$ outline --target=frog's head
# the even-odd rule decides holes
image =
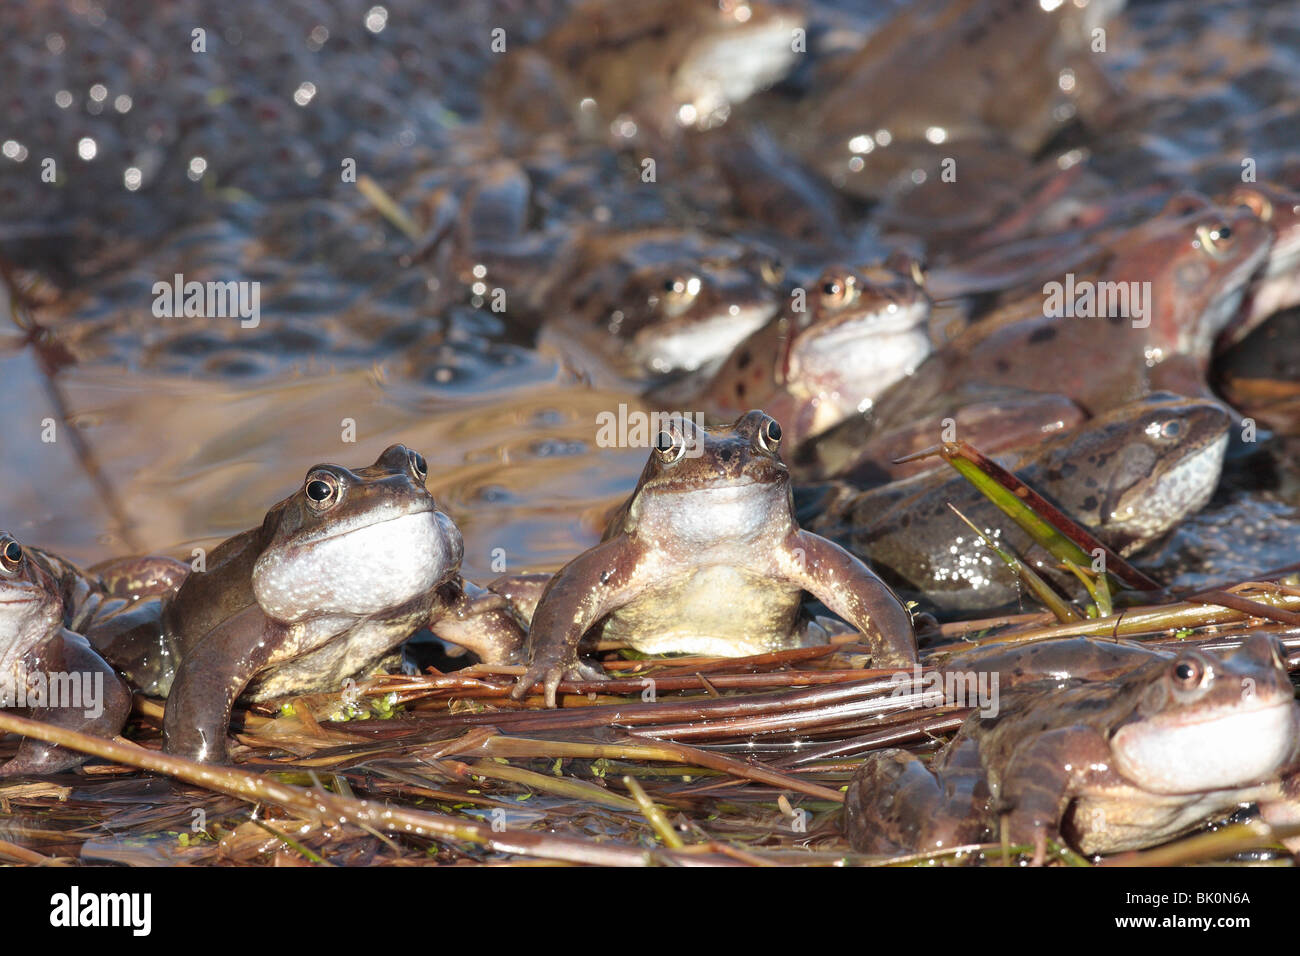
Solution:
[[[1126,553],[1159,536],[1187,515],[1205,506],[1217,486],[1227,445],[1231,417],[1219,403],[1158,392],[1098,417],[1072,448],[1072,465],[1082,470],[1087,487],[1093,489],[1087,510],[1106,543]]]
[[[258,602],[268,615],[279,621],[294,622],[321,615],[369,616],[396,608],[429,591],[458,572],[463,553],[462,535],[448,517],[437,510],[425,484],[427,466],[424,457],[398,443],[385,450],[373,465],[353,471],[339,465],[323,464],[310,468],[299,491],[269,510],[264,526],[270,541],[255,565],[251,582]]]
[[[1116,770],[1145,790],[1158,793],[1189,793],[1242,786],[1269,779],[1294,760],[1300,740],[1300,719],[1280,642],[1272,635],[1254,634],[1235,651],[1222,655],[1187,647],[1173,659],[1154,662],[1135,673],[1133,712],[1115,729],[1111,740]]]
[[[1248,294],[1248,301],[1218,343],[1220,349],[1241,340],[1274,313],[1300,305],[1300,193],[1275,186],[1253,184],[1237,186],[1230,194],[1227,201],[1251,212],[1272,231],[1273,240],[1266,265],[1255,276]]]
[[[631,277],[626,302],[645,303],[625,323],[629,329],[635,328],[631,347],[634,358],[643,366],[656,374],[700,368],[726,355],[747,336],[774,315],[779,307],[773,280],[779,273],[779,265],[749,250],[737,258],[715,258],[682,263],[659,263]]]
[[[1116,276],[1126,282],[1150,282],[1148,363],[1153,366],[1176,352],[1208,362],[1214,338],[1236,318],[1249,283],[1268,257],[1274,231],[1247,206],[1223,207],[1194,194],[1175,195],[1159,217],[1131,232],[1115,245]]]
[[[764,412],[753,409],[731,425],[707,428],[686,417],[665,417],[627,512],[628,526],[654,530],[671,529],[680,538],[716,539],[747,536],[762,529],[789,522],[791,513],[789,473],[778,452],[782,432],[779,423]]]
[[[32,554],[8,533],[0,532],[0,693],[2,693],[13,666],[33,645],[62,623],[63,603],[58,583],[41,562],[35,560]]]
[[[780,79],[788,72],[798,58],[792,51],[790,39],[794,30],[805,25],[804,19],[789,8],[750,3],[745,0],[721,0],[711,9],[702,4],[698,21],[688,20],[686,25],[695,32],[692,40],[670,80],[670,92],[676,106],[676,120],[681,126],[707,129],[725,122],[733,106]]]
[[[933,349],[928,330],[931,303],[920,282],[919,266],[909,275],[879,265],[861,269],[832,268],[823,273],[813,288],[808,311],[797,315],[778,373],[778,383],[790,382],[806,393],[823,396],[826,404],[838,412],[843,403],[873,397],[915,369]]]
[[[1295,266],[1300,254],[1300,193],[1277,186],[1259,185],[1239,185],[1229,194],[1228,205],[1244,207],[1272,230],[1274,239],[1270,254],[1268,272],[1279,272]]]

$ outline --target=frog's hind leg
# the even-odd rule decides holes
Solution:
[[[526,631],[508,597],[465,581],[460,592],[450,604],[446,613],[430,623],[430,629],[436,636],[474,652],[483,663],[495,665],[525,663],[524,647]]]
[[[81,635],[65,631],[42,644],[28,672],[41,671],[46,681],[46,702],[30,709],[30,718],[48,724],[110,739],[120,732],[131,709],[131,693],[119,675],[96,654]],[[85,754],[32,738],[24,738],[14,758],[0,766],[0,777],[50,774],[76,767],[88,759]]]
[[[847,835],[854,849],[864,853],[888,855],[939,850],[981,842],[988,838],[988,828],[977,810],[976,791],[980,789],[980,775],[961,769],[935,774],[915,755],[902,749],[888,749],[871,754],[855,774],[846,796],[845,813]]]

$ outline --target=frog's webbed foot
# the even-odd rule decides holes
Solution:
[[[543,686],[546,706],[552,708],[558,707],[558,686],[563,681],[602,681],[608,679],[606,673],[601,669],[576,658],[566,660],[536,657],[527,670],[516,682],[511,692],[511,698],[518,700],[523,699],[534,686],[540,682]]]
[[[119,733],[124,725],[131,709],[131,693],[118,674],[97,655],[81,635],[66,631],[42,644],[37,662],[30,669],[79,678],[79,684],[60,682],[59,693],[72,694],[71,700],[49,701],[48,705],[30,708],[30,719],[92,735],[110,738]],[[0,777],[49,774],[76,767],[89,758],[85,754],[32,738],[25,738],[13,759],[0,766]],[[55,691],[52,680],[49,692],[52,696]]]
[[[888,854],[934,850],[982,842],[987,836],[988,828],[983,814],[978,811],[977,800],[982,776],[978,768],[949,767],[939,772],[929,768],[915,755],[902,749],[888,749],[870,754],[856,772],[847,792],[845,806],[846,831],[853,847],[861,852]]]
[[[430,630],[440,638],[473,651],[482,662],[489,664],[513,664],[522,662],[524,658],[523,648],[526,638],[525,630],[505,597],[465,581],[461,591],[448,611],[430,623]]]
[[[588,629],[608,613],[625,603],[636,563],[623,538],[614,538],[591,549],[572,561],[557,573],[546,588],[533,614],[528,641],[529,667],[512,690],[512,698],[522,699],[536,682],[543,683],[547,707],[557,707],[558,685],[564,679],[601,681],[607,679],[604,672],[580,660],[579,646]]]
[[[1042,821],[1028,823],[1018,819],[1015,813],[1007,813],[1002,816],[1003,844],[1026,845],[1032,846],[1031,866],[1038,867],[1045,865],[1047,854],[1047,846],[1049,839],[1060,840],[1055,826]]]

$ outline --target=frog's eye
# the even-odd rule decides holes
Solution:
[[[658,305],[662,311],[670,317],[675,317],[689,308],[702,288],[702,281],[698,276],[688,275],[681,275],[663,280],[661,294],[651,299],[651,306]]]
[[[859,290],[856,278],[851,275],[836,275],[824,278],[821,287],[822,303],[826,306],[832,308],[840,308],[852,302],[857,297]]]
[[[427,476],[427,464],[425,458],[417,452],[411,451],[409,458],[412,469],[417,478],[423,482]]]
[[[304,492],[307,498],[320,510],[329,507],[337,500],[339,485],[337,478],[329,472],[318,472],[308,476],[304,488]]]
[[[1196,232],[1197,244],[1210,255],[1216,258],[1221,258],[1225,256],[1230,248],[1233,231],[1226,223],[1217,223],[1215,224],[1198,226]]]
[[[672,425],[665,425],[659,432],[655,441],[655,452],[664,463],[673,463],[682,458],[686,449],[686,441],[679,429]]]
[[[0,551],[0,566],[10,573],[15,572],[21,567],[23,556],[22,546],[16,541],[10,539]]]
[[[1195,658],[1189,657],[1180,659],[1173,664],[1171,671],[1171,676],[1175,686],[1181,689],[1193,689],[1200,684],[1205,674],[1205,670],[1200,661]]]
[[[1174,439],[1181,435],[1183,427],[1182,422],[1176,419],[1172,419],[1165,422],[1161,428],[1160,435],[1167,439]]]
[[[783,280],[785,273],[784,265],[778,260],[774,259],[762,261],[760,268],[760,273],[764,281],[771,285],[777,285]]]
[[[776,420],[768,418],[759,432],[759,444],[766,450],[775,452],[782,436],[782,429]]]

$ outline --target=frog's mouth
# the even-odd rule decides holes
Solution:
[[[751,304],[722,306],[705,316],[691,320],[678,329],[666,333],[663,329],[649,330],[638,335],[634,351],[639,361],[657,374],[682,369],[690,371],[715,365],[728,355],[747,337],[774,316],[778,307],[772,302],[756,302]]]
[[[318,544],[330,541],[364,530],[408,518],[437,511],[436,502],[431,498],[426,502],[422,502],[419,507],[406,508],[392,514],[372,520],[334,528],[323,534],[303,539],[302,545]]]
[[[1232,788],[1263,780],[1275,774],[1295,753],[1300,725],[1294,699],[1285,699],[1251,708],[1239,707],[1228,713],[1213,709],[1198,719],[1172,715],[1168,720],[1154,719],[1121,727],[1111,740],[1116,769],[1127,779],[1154,793],[1190,793]]]
[[[1124,540],[1123,553],[1130,553],[1162,534],[1187,515],[1200,510],[1211,498],[1219,480],[1228,443],[1228,435],[1226,431],[1184,456],[1155,481],[1129,519],[1112,524],[1117,541]]]

